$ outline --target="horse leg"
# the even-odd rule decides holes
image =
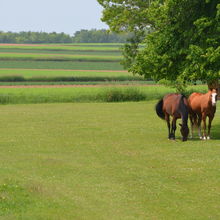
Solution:
[[[193,132],[194,124],[193,119],[194,121],[194,115],[191,115],[190,113],[190,117],[191,131],[191,138],[193,138]]]
[[[175,140],[175,136],[176,126],[176,118],[173,118],[172,122],[172,126],[171,133],[173,139]]]
[[[201,126],[202,116],[200,115],[198,115],[198,135],[201,140],[202,138],[201,130]]]
[[[209,116],[208,130],[208,134],[207,139],[210,139],[210,136],[211,124],[214,117],[213,116]]]
[[[202,114],[203,126],[203,140],[206,140],[207,139],[206,128],[206,114],[204,113]]]
[[[171,137],[170,130],[170,116],[167,114],[165,114],[165,119],[167,123],[168,131],[168,139],[172,138]]]

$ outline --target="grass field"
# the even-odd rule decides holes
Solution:
[[[108,62],[78,62],[80,61],[74,62],[64,61],[60,62],[56,61],[21,61],[11,60],[4,61],[6,60],[0,60],[0,64],[1,68],[8,68],[17,69],[15,68],[21,69],[19,68],[32,69],[69,69],[76,70],[74,69],[83,70],[123,70],[122,66],[118,63]]]
[[[55,54],[47,54],[41,53],[43,54],[29,53],[0,53],[0,60],[7,60],[26,61],[28,60],[33,61],[70,61],[89,62],[121,62],[119,61],[123,58],[120,56],[98,55],[89,55],[85,54],[80,55],[62,54],[57,53]]]
[[[1,166],[0,173],[0,219],[8,220],[21,219],[55,219],[83,219],[94,220],[101,219],[112,220],[127,219],[131,220],[174,219],[220,219],[220,202],[219,198],[220,188],[219,182],[220,156],[219,127],[220,120],[219,109],[213,123],[213,139],[209,141],[201,141],[197,139],[181,142],[179,130],[176,141],[168,141],[166,124],[155,115],[154,108],[156,101],[147,102],[112,103],[41,104],[29,105],[7,105],[1,106],[0,143]]]
[[[139,101],[148,100],[159,99],[168,93],[175,92],[175,90],[162,86],[105,86],[98,86],[86,87],[82,86],[76,87],[44,87],[36,88],[32,86],[31,87],[15,88],[11,87],[3,88],[5,87],[0,88],[0,104],[19,104],[42,103],[58,103],[81,102],[111,102],[134,101]],[[205,86],[189,87],[187,92],[188,94],[194,91],[205,92],[208,88]]]
[[[76,70],[54,69],[55,70],[47,69],[17,69],[19,68],[11,69],[6,69],[2,68],[0,71],[0,82],[19,82],[24,81],[32,83],[35,82],[41,82],[39,81],[46,82],[44,81],[51,82],[60,82],[69,81],[69,83],[77,81],[78,82],[84,82],[91,83],[100,81],[101,82],[107,82],[112,83],[126,81],[136,81],[143,82],[147,83],[142,76],[135,75],[135,76],[130,73],[126,71],[98,70]]]
[[[60,51],[66,51],[71,50],[79,51],[77,50],[86,51],[118,51],[122,44],[98,44],[82,44],[78,43],[80,44],[0,44],[0,49],[6,49],[10,50],[11,49],[17,49],[36,50],[41,50]]]
[[[124,72],[119,60],[121,59],[120,44],[57,44],[53,45],[0,45],[0,85],[10,82],[10,85],[55,84],[74,83],[79,80],[78,84],[92,84],[107,83],[114,81],[119,85],[127,81],[134,81],[134,86],[111,86],[52,88],[43,87],[39,88],[28,87],[22,88],[0,88],[0,154],[1,158],[0,181],[0,220],[41,220],[67,220],[71,219],[84,220],[127,220],[178,219],[182,220],[201,219],[220,219],[219,207],[220,179],[220,141],[220,118],[218,109],[213,124],[213,139],[209,141],[201,141],[197,138],[186,142],[181,142],[179,129],[176,141],[168,141],[166,124],[156,116],[154,110],[155,102],[165,94],[175,90],[162,86],[143,86],[143,77],[134,76],[128,72]],[[205,92],[208,87],[201,85],[188,87],[187,94],[193,91]]]

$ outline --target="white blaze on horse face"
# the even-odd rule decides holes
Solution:
[[[218,93],[212,93],[211,97],[212,99],[212,105],[215,106],[216,104],[216,102],[217,98],[216,100],[217,94]]]

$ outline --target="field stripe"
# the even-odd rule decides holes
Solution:
[[[96,55],[79,54],[72,54],[56,53],[36,53],[20,52],[1,52],[0,50],[0,54],[5,55],[33,55],[37,57],[37,55],[47,56],[51,56],[55,57],[55,56],[72,57],[87,57],[91,58],[95,57],[99,58],[104,56],[105,57],[111,59],[115,58],[119,58],[123,56],[119,55],[110,55],[106,54],[98,55],[94,54]]]
[[[16,70],[21,70],[36,71],[52,71],[50,70],[55,71],[63,71],[70,72],[68,71],[75,72],[119,72],[126,73],[129,71],[125,70],[86,70],[70,69],[32,69],[20,68],[16,68]],[[0,70],[15,70],[15,68],[0,68]]]
[[[130,85],[122,84],[100,84],[98,85],[4,85],[0,85],[0,88],[60,88],[77,87],[90,87],[94,88],[99,87],[138,87],[143,87],[156,86],[161,87],[161,85],[155,84],[146,84],[142,85],[138,84],[128,84]]]

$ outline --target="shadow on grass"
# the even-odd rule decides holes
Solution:
[[[211,140],[220,140],[220,124],[216,124],[218,125],[214,125],[211,127],[211,131],[210,134]],[[198,128],[195,128],[194,131],[194,135],[193,139],[189,138],[187,139],[190,141],[201,141],[201,140],[198,135]]]

